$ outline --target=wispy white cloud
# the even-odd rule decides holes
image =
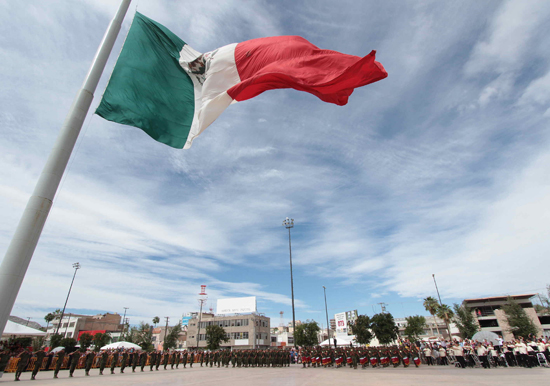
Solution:
[[[386,80],[355,91],[346,107],[325,104],[308,94],[280,89],[230,107],[188,151],[176,151],[153,141],[138,129],[112,124],[95,116],[88,119],[13,312],[39,318],[47,311],[62,305],[72,273],[71,262],[83,263],[68,307],[113,312],[129,306],[132,323],[157,315],[177,318],[184,311],[196,310],[198,285],[206,283],[212,303],[219,297],[257,295],[260,307],[278,324],[279,310],[290,315],[288,236],[280,222],[288,215],[297,221],[292,236],[297,318],[314,317],[323,308],[322,285],[329,287],[329,301],[341,311],[363,307],[369,312],[373,302],[410,303],[412,313],[422,313],[422,305],[405,298],[426,296],[433,291],[432,273],[437,274],[442,295],[453,299],[545,286],[545,256],[550,250],[543,231],[549,227],[546,211],[549,185],[544,166],[548,164],[548,53],[545,33],[550,7],[544,2],[411,2],[380,4],[317,2],[287,3],[283,6],[260,1],[195,3],[141,1],[137,10],[164,24],[202,52],[232,42],[268,35],[301,34],[322,47],[362,56],[374,48],[390,75]],[[0,250],[3,254],[55,137],[116,5],[110,1],[87,1],[69,8],[65,2],[9,1],[0,6],[0,69],[0,126],[3,136],[0,148]],[[98,88],[95,106],[106,82],[106,75]],[[121,38],[113,51],[120,51]]]

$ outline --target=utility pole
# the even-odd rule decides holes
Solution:
[[[381,306],[381,311],[382,313],[386,312],[386,306],[387,304],[383,302],[379,302],[381,303],[377,303]]]

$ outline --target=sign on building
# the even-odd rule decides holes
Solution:
[[[181,324],[183,328],[183,326],[188,326],[189,320],[193,317],[189,316],[184,316],[183,315],[182,320]]]
[[[347,321],[346,314],[347,313],[343,312],[341,313],[335,314],[336,334],[347,334]]]
[[[352,333],[350,330],[349,325],[350,321],[352,323],[356,321],[358,314],[357,310],[352,310],[354,311],[349,311],[336,314],[335,313],[336,334],[345,335],[351,335]]]
[[[217,300],[217,314],[249,313],[256,312],[256,297],[255,296],[251,297],[234,298],[220,299]]]

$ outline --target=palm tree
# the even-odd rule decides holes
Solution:
[[[430,296],[430,297],[425,298],[423,304],[426,310],[432,315],[434,319],[434,323],[436,327],[437,335],[439,335],[439,332],[435,316],[440,306],[439,305],[438,301],[434,298]],[[431,329],[432,331],[432,336],[433,334],[433,329]]]
[[[52,313],[48,313],[44,318],[47,323],[46,331],[48,330],[49,324],[55,317],[56,316]]]
[[[438,308],[437,313],[437,317],[445,321],[448,333],[450,340],[451,336],[450,326],[449,324],[451,320],[454,315],[454,313],[451,308],[447,305],[443,304]]]
[[[153,321],[154,326],[156,327],[156,325],[160,322],[160,318],[157,316],[155,316],[152,321]]]

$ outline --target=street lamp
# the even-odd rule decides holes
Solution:
[[[123,329],[121,335],[121,339],[125,338],[124,337],[126,326],[126,314],[128,307],[123,307],[125,311],[124,310],[124,315],[122,320],[123,324]]]
[[[294,302],[293,279],[292,262],[291,243],[291,236],[290,229],[293,228],[294,224],[294,220],[287,217],[286,218],[283,222],[283,226],[287,229],[288,229],[289,239],[289,245],[290,265],[291,287],[292,304],[293,324],[293,334],[294,348],[296,348],[295,331],[295,311]]]
[[[436,289],[437,292],[440,305],[441,306],[443,306],[439,292],[437,284],[435,277],[435,274],[432,274],[432,275]],[[451,334],[450,327],[447,320],[448,319],[448,315],[446,311],[445,314],[445,322],[449,336],[449,340],[451,340]],[[437,329],[437,326],[436,327]]]
[[[72,288],[77,271],[77,270],[81,268],[81,265],[77,262],[72,265],[72,266],[75,270],[71,283],[66,300],[66,301],[63,308],[59,323],[56,330],[55,334],[57,335],[63,319],[66,307]]]
[[[330,347],[330,327],[328,315],[328,311],[326,295],[326,287],[324,286],[323,285],[324,293],[325,306],[326,316],[327,326],[328,344]],[[336,349],[336,344],[335,347]]]

